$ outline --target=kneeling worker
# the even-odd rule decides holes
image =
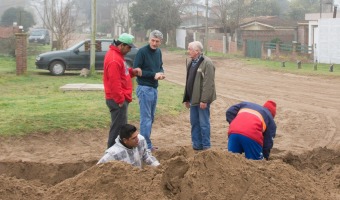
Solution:
[[[104,156],[99,160],[97,164],[104,163],[114,160],[123,161],[135,166],[142,168],[142,161],[149,165],[153,166],[157,166],[160,164],[158,161],[151,153],[147,148],[147,144],[145,138],[137,132],[137,128],[135,126],[128,124],[124,124],[126,125],[121,126],[120,132],[118,136],[115,141],[116,142],[113,146],[106,150]]]
[[[228,132],[228,151],[235,153],[243,153],[244,151],[246,159],[261,160],[264,158],[267,160],[269,159],[270,152],[273,146],[273,140],[276,134],[276,125],[274,121],[274,118],[276,114],[276,102],[269,100],[262,106],[254,103],[248,102],[242,102],[238,104],[231,106],[226,112],[226,119],[230,125]]]

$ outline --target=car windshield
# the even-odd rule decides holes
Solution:
[[[82,42],[79,42],[72,46],[67,49],[68,50],[73,50],[77,48],[82,44],[84,43],[84,41],[80,41]]]
[[[85,51],[84,43],[88,42],[90,45],[90,41],[82,41],[78,43],[77,43],[74,45],[68,48],[67,50],[73,50],[77,48],[81,51]],[[108,51],[110,44],[111,46],[112,41],[107,40],[109,41],[102,40],[104,41],[100,41],[101,45],[101,50],[99,51]],[[97,42],[98,44],[98,41]]]
[[[33,36],[39,36],[44,35],[44,32],[46,31],[42,30],[35,30],[33,31],[32,31],[30,35]]]

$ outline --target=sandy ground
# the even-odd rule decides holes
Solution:
[[[0,138],[0,199],[182,199],[340,199],[340,78],[327,78],[297,75],[250,67],[235,59],[213,59],[216,66],[216,80],[218,99],[211,105],[212,147],[209,151],[195,152],[190,148],[189,112],[186,112],[175,118],[161,117],[157,116],[153,127],[152,140],[161,149],[154,154],[161,161],[161,166],[154,168],[147,166],[142,169],[134,168],[124,163],[114,162],[98,166],[95,164],[105,150],[108,131],[100,129],[89,132],[58,132],[46,134],[35,134],[23,137]],[[262,104],[268,99],[276,100],[278,108],[275,120],[278,128],[270,161],[247,161],[243,156],[226,152],[228,124],[225,120],[225,111],[231,105],[244,100]],[[163,52],[167,80],[184,86],[186,56]]]

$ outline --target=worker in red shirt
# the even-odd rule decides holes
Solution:
[[[131,78],[135,76],[141,76],[141,69],[134,69],[128,66],[125,61],[124,57],[134,46],[133,42],[134,36],[126,33],[122,33],[117,40],[114,40],[106,54],[104,60],[103,75],[103,79],[105,94],[106,103],[109,109],[111,116],[111,125],[108,138],[107,149],[114,145],[116,139],[119,133],[119,130],[121,126],[127,123],[127,115],[128,105],[132,100],[132,93],[133,87]]]
[[[276,125],[274,121],[274,118],[276,114],[276,104],[273,100],[269,100],[262,106],[254,103],[248,102],[242,102],[238,104],[231,106],[226,112],[226,119],[230,125],[228,132],[228,151],[235,153],[243,153],[244,151],[246,159],[261,160],[264,158],[267,160],[269,159],[270,152],[273,146],[273,140],[276,134]]]

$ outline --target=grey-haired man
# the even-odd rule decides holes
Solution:
[[[139,100],[140,112],[140,134],[146,139],[148,148],[152,151],[158,148],[153,146],[150,138],[151,134],[152,124],[153,124],[158,96],[158,80],[162,80],[165,78],[164,73],[162,57],[161,49],[160,51],[159,47],[161,44],[163,38],[163,34],[157,30],[155,30],[150,33],[149,38],[149,44],[145,45],[144,47],[140,48],[135,58],[133,69],[141,69],[142,75],[137,77],[137,81],[138,85],[136,92]]]

